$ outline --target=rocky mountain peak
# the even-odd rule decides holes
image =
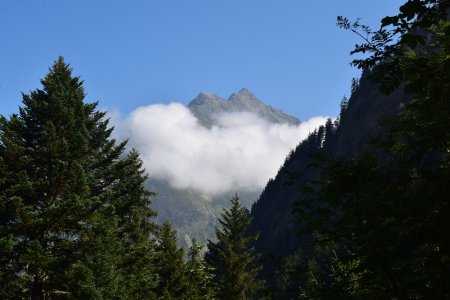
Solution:
[[[235,94],[243,96],[248,96],[255,97],[253,93],[249,90],[245,88],[242,88]]]
[[[214,125],[218,125],[217,120],[217,116],[224,113],[243,112],[248,112],[257,114],[260,117],[270,122],[279,123],[287,123],[292,125],[296,125],[300,123],[298,119],[270,106],[265,104],[256,97],[252,92],[245,88],[241,88],[238,92],[234,93],[226,100],[214,94],[202,92],[193,100],[188,105],[188,107],[197,118],[203,126],[208,127],[208,128]]]
[[[248,110],[248,109],[252,110],[256,107],[264,105],[266,105],[258,99],[253,93],[248,90],[244,88],[243,88],[236,93],[233,93],[228,99],[229,102],[236,106],[241,110]]]
[[[221,102],[225,101],[224,99],[216,95],[211,93],[201,92],[195,99],[190,102],[188,106],[192,106],[211,105],[216,105]]]

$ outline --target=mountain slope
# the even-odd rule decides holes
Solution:
[[[300,248],[309,248],[309,236],[299,235],[298,216],[292,213],[294,202],[299,199],[299,186],[304,182],[318,179],[319,171],[314,165],[318,147],[321,154],[334,156],[349,157],[368,149],[371,139],[383,133],[383,129],[380,125],[379,121],[396,113],[401,103],[409,102],[409,97],[398,91],[388,96],[381,95],[378,91],[378,87],[363,76],[359,85],[350,98],[347,109],[342,114],[339,126],[333,129],[331,134],[327,135],[324,144],[320,140],[318,145],[309,145],[316,141],[306,140],[298,146],[286,161],[275,178],[267,184],[259,199],[253,206],[251,212],[253,219],[250,232],[260,232],[261,236],[256,245],[257,249],[267,256],[285,257]],[[292,185],[286,184],[293,181],[289,174],[299,175]],[[268,263],[268,272],[274,267]]]

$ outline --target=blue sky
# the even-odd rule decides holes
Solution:
[[[359,71],[348,65],[351,60],[349,52],[358,40],[356,36],[335,26],[337,15],[344,15],[351,19],[362,18],[362,22],[377,27],[381,18],[395,13],[404,1],[396,0],[332,0],[312,1],[290,0],[132,0],[77,0],[1,0],[0,8],[0,114],[8,115],[17,111],[21,101],[21,94],[40,87],[39,79],[43,77],[52,63],[59,55],[63,55],[85,82],[88,102],[99,100],[103,109],[120,111],[123,115],[145,104],[177,102],[188,103],[201,91],[210,92],[226,97],[243,87],[250,89],[260,99],[301,119],[307,119],[316,115],[337,116],[340,98],[349,92],[351,78],[359,75]]]

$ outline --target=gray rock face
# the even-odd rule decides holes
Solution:
[[[265,104],[261,101],[252,93],[244,88],[236,93],[234,93],[226,100],[214,94],[205,93],[201,93],[193,100],[188,105],[189,110],[195,115],[202,125],[209,128],[214,125],[218,125],[217,116],[224,113],[241,112],[247,112],[254,113],[261,117],[261,118],[274,123],[286,123],[292,125],[298,125],[301,121],[298,119],[285,113],[281,110],[277,109]]]

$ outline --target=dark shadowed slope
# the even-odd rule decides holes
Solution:
[[[256,245],[258,250],[267,255],[273,255],[277,257],[283,257],[292,253],[300,247],[308,247],[309,240],[307,236],[300,237],[297,216],[292,213],[294,201],[298,200],[299,194],[298,189],[302,182],[317,179],[318,171],[314,166],[316,162],[314,155],[317,151],[316,146],[308,144],[307,139],[296,148],[287,159],[274,180],[268,183],[258,201],[253,205],[251,213],[254,219],[251,228],[251,232],[260,232],[261,236]],[[395,92],[388,96],[380,95],[377,87],[363,76],[350,98],[347,108],[343,113],[340,121],[340,125],[333,129],[332,134],[328,135],[325,142],[320,149],[320,153],[335,156],[349,157],[368,148],[371,139],[382,133],[382,129],[379,123],[380,120],[397,112],[400,104],[408,101],[408,97],[400,92]],[[290,171],[299,176],[293,180],[289,175]]]

